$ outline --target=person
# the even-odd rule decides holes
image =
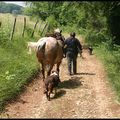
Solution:
[[[65,53],[67,58],[68,64],[68,69],[69,75],[72,75],[72,71],[74,75],[75,74],[77,73],[77,57],[79,52],[81,56],[82,50],[82,46],[78,39],[74,37],[77,35],[75,34],[77,33],[73,32],[71,34],[70,32],[70,37],[65,40],[64,45]],[[72,70],[73,67],[73,72]]]
[[[92,55],[93,48],[91,47],[93,46],[89,46],[88,48],[89,50],[89,54]]]

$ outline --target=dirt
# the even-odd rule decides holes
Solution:
[[[79,74],[70,76],[68,74],[67,64],[67,60],[65,57],[63,60],[60,69],[60,78],[62,82],[59,85],[56,96],[50,96],[52,97],[51,101],[48,101],[43,93],[42,79],[40,74],[39,78],[35,79],[27,86],[25,91],[20,95],[20,98],[13,102],[7,105],[5,111],[1,114],[1,118],[120,118],[120,105],[116,100],[116,96],[111,87],[109,82],[108,82],[104,68],[100,61],[98,60],[94,54],[93,55],[89,55],[88,51],[84,49],[83,54],[84,59],[83,59],[79,56],[77,60],[77,73]]]

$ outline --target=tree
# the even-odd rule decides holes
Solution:
[[[56,2],[58,1],[53,1],[51,2],[29,2],[29,10],[28,10],[32,15],[40,17],[44,21],[48,19],[54,19],[53,21],[59,26],[69,27],[69,29],[73,29],[81,32],[83,30],[87,37],[89,41],[93,39],[94,40],[96,40],[94,42],[92,41],[90,42],[96,43],[100,43],[103,41],[107,41],[108,39],[106,35],[108,34],[108,37],[110,34],[114,37],[113,42],[113,43],[118,44],[120,44],[120,40],[119,42],[120,36],[119,32],[120,26],[120,22],[119,24],[120,18],[120,14],[119,16],[120,10],[120,2],[116,1],[114,2],[108,1],[110,2],[91,1],[93,2],[81,1],[77,1],[79,2],[73,1],[69,1],[61,2],[63,1]]]

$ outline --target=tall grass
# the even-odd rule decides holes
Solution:
[[[12,41],[10,41],[10,34],[13,26],[14,16],[10,14],[0,14],[0,21],[2,21],[2,25],[0,29],[0,111],[2,111],[3,110],[6,103],[8,101],[15,98],[21,91],[24,85],[28,82],[30,77],[38,70],[38,62],[34,53],[32,55],[28,55],[27,52],[27,41],[37,41],[40,37],[39,33],[37,32],[38,30],[38,26],[36,29],[35,34],[33,38],[31,38],[30,34],[27,30],[24,37],[22,37],[23,24],[24,16],[17,16],[16,27],[14,36]],[[31,29],[31,31],[32,31],[34,27],[35,21],[30,21],[29,17],[27,17],[27,28]]]

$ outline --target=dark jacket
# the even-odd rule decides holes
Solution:
[[[69,37],[69,38],[65,40],[64,44],[66,45],[65,51],[67,52],[65,53],[70,52],[76,55],[77,55],[79,51],[79,54],[82,50],[82,47],[78,39],[77,38]]]

